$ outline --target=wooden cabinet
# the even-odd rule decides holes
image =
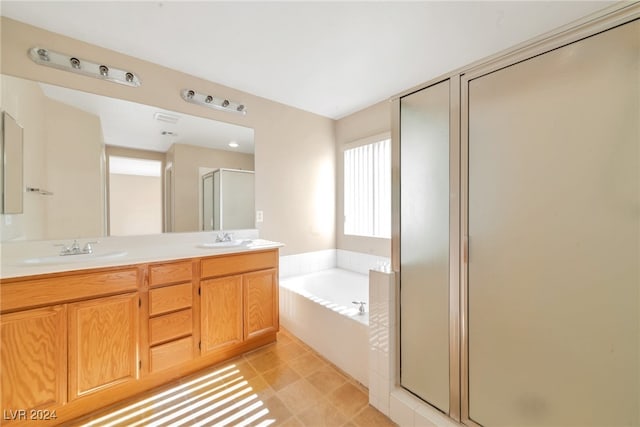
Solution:
[[[93,269],[5,279],[0,282],[0,303],[1,409],[11,416],[21,410],[41,409],[57,412],[56,423],[63,423],[144,391],[274,341],[278,327],[278,249],[265,250],[155,263]]]
[[[2,390],[1,404],[4,411],[32,408],[44,409],[65,403],[66,399],[67,373],[67,352],[66,309],[62,304],[50,307],[28,310],[2,315],[0,323],[0,333],[1,337],[0,348],[2,372],[1,378]]]
[[[101,298],[70,304],[68,308],[69,324],[69,399],[72,400],[78,397],[101,390],[114,385],[136,379],[138,375],[138,312],[139,298],[137,292],[123,295]]]
[[[227,346],[239,344],[243,341],[243,301],[242,276],[238,275],[201,281],[201,351],[205,353],[221,349]]]
[[[279,328],[278,295],[278,256],[277,251],[266,251],[254,253],[232,255],[203,259],[201,265],[202,279],[200,283],[201,293],[201,349],[203,354],[220,350],[271,334],[275,335]]]
[[[275,269],[270,269],[251,273],[243,275],[244,309],[244,335],[245,339],[253,338],[271,332],[276,332],[279,328],[278,295],[278,287],[277,274]]]

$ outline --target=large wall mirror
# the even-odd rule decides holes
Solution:
[[[154,234],[164,232],[191,232],[209,229],[204,218],[203,176],[217,169],[254,171],[254,134],[253,129],[135,103],[0,74],[2,90],[2,109],[18,121],[23,129],[23,188],[39,189],[24,193],[22,214],[2,215],[0,226],[2,240],[42,240],[124,235]],[[239,216],[253,217],[253,206],[250,212],[237,212]],[[245,186],[237,191],[252,199]]]

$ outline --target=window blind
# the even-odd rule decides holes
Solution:
[[[390,138],[377,142],[344,150],[344,234],[351,235],[390,238],[391,234],[391,143]]]

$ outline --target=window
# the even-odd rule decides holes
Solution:
[[[389,138],[344,150],[344,234],[351,235],[387,238],[391,238],[391,142]]]

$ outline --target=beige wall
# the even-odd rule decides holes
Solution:
[[[251,127],[255,130],[256,209],[264,211],[264,222],[259,225],[261,237],[281,241],[287,245],[281,252],[287,254],[326,249],[335,247],[335,153],[334,124],[332,120],[138,59],[17,22],[3,17],[1,27],[1,64],[3,73],[155,106],[194,115]],[[142,85],[135,89],[34,64],[27,56],[27,50],[36,45],[85,58],[103,61],[111,66],[133,70],[141,77]],[[185,87],[238,101],[247,105],[248,115],[242,116],[185,103],[178,94]]]
[[[1,102],[2,108],[9,114],[25,129],[23,133],[23,157],[30,160],[24,163],[23,176],[25,186],[48,189],[46,179],[45,146],[46,133],[45,128],[45,97],[39,86],[33,82],[6,76],[0,76],[2,83],[2,97]],[[46,197],[35,193],[25,193],[23,201],[23,214],[9,215],[0,215],[0,240],[32,239],[41,238],[45,235]]]
[[[254,170],[254,155],[206,148],[184,144],[174,144],[172,148],[174,199],[174,231],[178,232],[199,230],[200,212],[201,207],[199,190],[200,186],[200,179],[199,168],[208,168],[215,169],[224,167],[233,169]]]
[[[46,239],[73,238],[79,236],[101,236],[105,234],[104,211],[105,205],[103,159],[104,148],[100,121],[98,117],[61,103],[49,99],[45,101],[46,108],[46,139],[47,189],[55,194],[46,198]]]
[[[159,161],[162,163],[160,181],[161,189],[164,188],[165,175],[165,163],[167,159],[167,153],[116,146],[109,145],[105,145],[106,177],[109,173],[109,156],[116,156],[133,158]],[[160,230],[164,231],[164,194],[161,190],[160,211],[161,225]],[[111,209],[109,203],[111,190],[110,185],[110,180],[107,180],[106,191],[106,201],[109,212]],[[113,235],[109,223],[111,220],[108,216],[105,220],[109,226],[107,231],[109,235]]]
[[[110,216],[110,235],[118,236],[127,235],[157,234],[162,232],[162,177],[115,174],[110,174],[109,178],[111,194],[109,202]]]
[[[389,239],[344,235],[344,213],[343,190],[344,186],[343,173],[343,149],[346,144],[369,137],[386,133],[391,131],[391,111],[389,102],[384,101],[336,121],[335,125],[336,133],[336,165],[337,169],[336,202],[336,236],[337,248],[347,250],[389,257],[391,256],[391,240]]]
[[[24,194],[24,214],[2,215],[2,240],[20,240],[70,238],[77,236],[99,236],[103,234],[104,193],[95,190],[102,188],[102,136],[99,118],[45,97],[40,87],[35,82],[3,76],[3,91],[2,108],[7,110],[24,129],[23,149],[24,181],[25,187],[39,188],[53,192],[51,197],[29,192]]]

